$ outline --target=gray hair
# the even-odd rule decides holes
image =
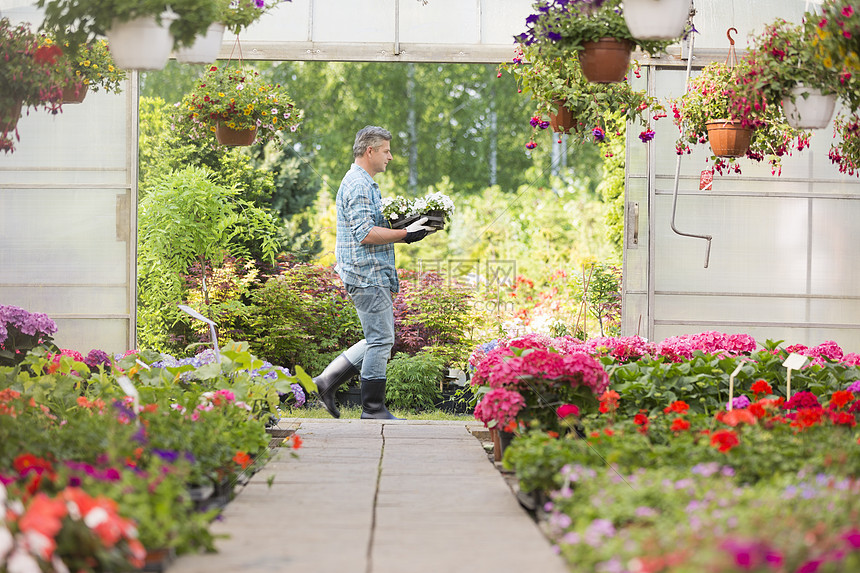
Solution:
[[[367,126],[358,131],[353,148],[354,158],[363,156],[368,147],[378,147],[384,141],[389,141],[393,138],[389,131],[377,126]]]

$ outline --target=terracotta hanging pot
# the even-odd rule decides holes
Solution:
[[[0,107],[0,135],[12,132],[16,129],[18,121],[20,118],[23,105],[23,100],[18,100],[6,104]]]
[[[824,95],[817,89],[799,85],[791,90],[794,101],[787,97],[783,102],[783,108],[788,124],[795,129],[818,129],[827,127],[833,115],[837,98],[835,94]]]
[[[88,86],[85,82],[77,83],[73,81],[70,81],[64,85],[62,89],[62,104],[71,104],[82,103],[88,91]]]
[[[557,100],[553,103],[557,106],[557,113],[549,113],[550,121],[550,126],[555,133],[562,133],[569,134],[571,129],[575,127],[577,122],[570,110],[564,106],[564,100]]]
[[[626,40],[620,40],[613,38],[602,38],[596,42],[583,42],[583,48],[578,55],[583,73],[590,82],[597,83],[613,83],[623,81],[629,67],[632,43]]]
[[[623,15],[628,28],[633,37],[642,40],[672,40],[681,36],[689,16],[692,0],[624,0]]]
[[[751,128],[742,127],[740,121],[723,119],[719,119],[706,122],[708,133],[709,142],[713,152],[718,157],[739,157],[744,156],[749,148],[753,131]]]
[[[227,146],[248,146],[252,145],[256,138],[257,128],[249,130],[237,130],[229,127],[223,123],[219,122],[216,127],[216,138],[219,144]]]

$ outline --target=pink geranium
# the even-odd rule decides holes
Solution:
[[[482,421],[487,427],[491,422],[495,422],[496,427],[504,427],[516,420],[516,416],[525,405],[525,401],[522,395],[516,391],[512,391],[501,388],[490,390],[477,405],[475,409],[474,415],[477,420]]]

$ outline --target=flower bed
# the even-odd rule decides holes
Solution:
[[[525,407],[517,412],[520,434],[505,452],[504,466],[515,470],[521,490],[547,502],[537,509],[546,533],[575,570],[628,573],[706,571],[854,571],[860,564],[860,529],[857,525],[860,466],[860,373],[856,354],[846,354],[832,341],[811,348],[796,344],[783,348],[769,341],[760,349],[752,337],[711,332],[670,338],[657,345],[636,337],[581,340],[536,335],[496,342],[496,349],[480,348],[473,356],[476,373],[490,371],[494,377],[516,376],[529,368],[510,359],[499,362],[498,358],[528,347],[534,352],[558,351],[560,358],[584,352],[600,360],[609,377],[608,389],[598,396],[599,408],[594,413],[576,412],[577,432],[554,432],[528,418]],[[801,369],[792,372],[792,393],[787,397],[785,360],[793,352],[812,359]],[[728,377],[741,364],[734,382],[734,399],[728,404]]]
[[[209,524],[232,495],[234,488],[268,459],[269,437],[265,428],[280,408],[305,401],[304,387],[314,388],[307,375],[293,376],[250,355],[246,343],[230,343],[221,351],[219,362],[211,351],[190,359],[178,359],[150,352],[132,352],[115,359],[96,349],[85,357],[72,350],[50,353],[43,346],[32,349],[16,366],[0,367],[0,431],[5,445],[0,454],[0,533],[0,570],[105,571],[139,567],[148,552],[166,549],[179,553],[214,548]],[[218,502],[201,498],[195,493],[200,487],[222,497]],[[302,440],[292,435],[284,443],[298,449]]]

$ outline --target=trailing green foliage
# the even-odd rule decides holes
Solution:
[[[139,206],[139,222],[138,279],[139,291],[138,326],[139,339],[143,347],[162,348],[167,346],[169,328],[182,317],[176,306],[183,298],[181,274],[187,272],[194,262],[202,273],[210,265],[219,265],[226,255],[248,256],[247,243],[253,242],[259,245],[264,255],[274,262],[276,227],[270,215],[241,198],[237,189],[220,186],[212,181],[211,173],[207,168],[189,167],[179,171],[168,173],[156,180],[151,191],[144,197]],[[208,304],[208,291],[203,289],[203,300]]]

